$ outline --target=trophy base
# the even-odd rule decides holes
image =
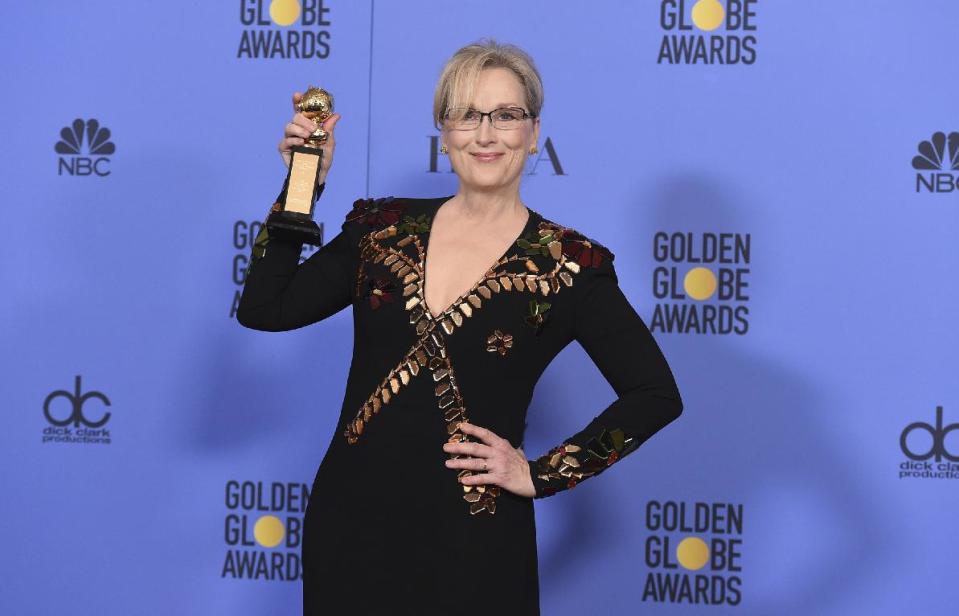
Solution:
[[[270,236],[283,240],[299,242],[319,246],[322,242],[322,234],[319,227],[310,215],[290,211],[280,210],[271,213],[266,222],[266,227]]]

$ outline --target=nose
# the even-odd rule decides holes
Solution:
[[[487,117],[482,117],[479,125],[475,130],[475,139],[477,144],[485,146],[496,142],[496,130],[492,125],[492,116],[485,116]]]

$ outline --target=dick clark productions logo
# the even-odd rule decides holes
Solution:
[[[944,425],[944,414],[942,406],[937,406],[935,414],[935,426],[923,420],[914,422],[906,426],[900,434],[900,449],[907,459],[899,465],[899,478],[944,479],[959,479],[959,432],[953,437],[951,442],[946,439],[950,434],[959,430],[959,423]]]
[[[114,154],[116,149],[115,145],[111,140],[111,134],[109,129],[100,125],[99,121],[95,119],[82,120],[78,118],[69,126],[64,127],[60,132],[61,139],[55,143],[55,151],[60,155],[58,159],[58,175],[81,176],[94,176],[104,177],[110,175],[110,156]]]
[[[42,443],[49,443],[111,444],[110,430],[104,427],[111,418],[111,413],[108,409],[111,405],[109,398],[102,392],[94,390],[83,392],[81,375],[76,375],[73,391],[57,390],[50,393],[43,402],[43,414],[49,425],[43,430]]]

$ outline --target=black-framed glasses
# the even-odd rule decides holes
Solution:
[[[526,119],[536,117],[520,107],[505,107],[496,109],[489,112],[481,112],[472,108],[459,107],[448,110],[444,119],[446,126],[453,130],[473,130],[479,127],[484,117],[489,117],[491,125],[498,130],[511,130],[519,128]]]

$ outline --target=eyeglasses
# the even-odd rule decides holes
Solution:
[[[484,117],[488,116],[493,127],[499,130],[511,130],[519,128],[526,119],[536,117],[523,109],[516,107],[503,107],[484,113],[472,108],[459,107],[448,110],[444,118],[445,125],[452,130],[473,130],[479,127]]]

